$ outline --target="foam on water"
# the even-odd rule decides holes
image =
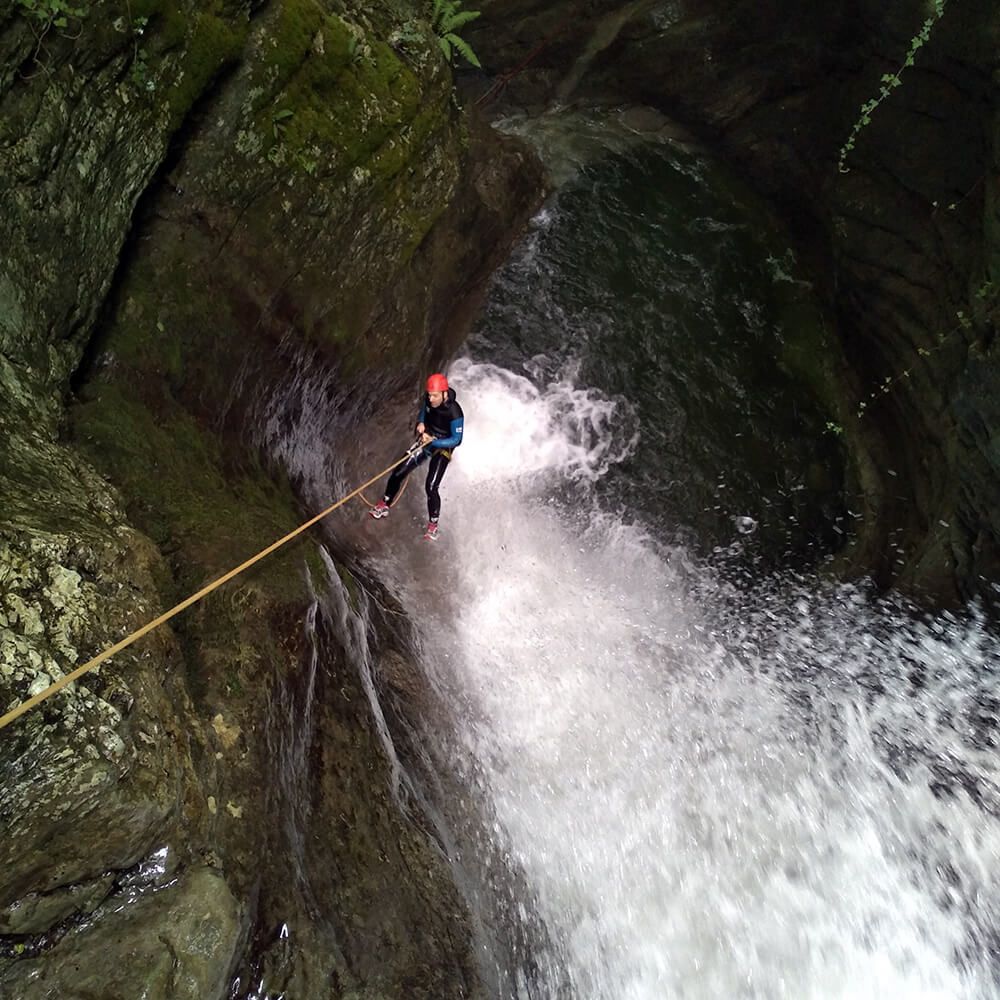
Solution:
[[[616,432],[615,422],[621,423],[620,406],[591,390],[578,388],[574,382],[575,370],[570,365],[558,380],[549,383],[544,394],[527,378],[490,364],[474,364],[465,358],[455,364],[451,380],[464,388],[475,386],[476,425],[471,432],[476,447],[462,450],[462,463],[457,463],[458,477],[475,488],[490,481],[507,482],[547,471],[569,478],[596,480],[614,463],[622,460],[634,445],[635,432]]]

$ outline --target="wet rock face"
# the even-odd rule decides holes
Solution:
[[[524,0],[492,0],[469,33],[486,66],[502,73],[533,57],[507,87],[511,99],[528,104],[587,95],[648,102],[693,127],[723,150],[778,207],[834,314],[843,351],[844,379],[835,390],[842,403],[830,418],[841,426],[852,458],[858,496],[849,502],[864,513],[852,553],[853,567],[937,600],[989,593],[1000,564],[994,400],[999,389],[996,350],[1000,255],[997,224],[1000,14],[992,2],[950,3],[892,92],[859,131],[842,173],[837,162],[866,101],[879,97],[882,75],[897,72],[932,6],[910,1],[823,7],[697,0],[606,5],[589,3],[544,5]]]
[[[221,875],[208,867],[190,870],[171,884],[137,899],[132,907],[122,907],[102,920],[103,933],[115,935],[116,946],[129,961],[116,963],[94,961],[94,936],[85,922],[62,938],[44,957],[24,960],[0,976],[5,994],[29,1000],[60,996],[98,996],[123,1000],[140,995],[170,997],[186,1000],[217,1000],[227,995],[230,969],[235,962],[241,937],[241,917],[239,906]]]
[[[66,29],[42,29],[17,7],[0,14],[0,221],[6,251],[0,263],[0,709],[12,707],[302,521],[296,488],[254,445],[264,438],[250,420],[272,420],[276,433],[299,416],[275,390],[300,346],[328,373],[331,413],[370,415],[376,401],[358,387],[376,384],[389,396],[455,347],[492,267],[540,196],[541,174],[526,151],[472,121],[453,100],[451,77],[422,10],[404,3],[368,14],[306,0],[201,4],[153,0],[137,4],[94,3]],[[242,996],[262,978],[289,997],[477,995],[468,928],[441,856],[391,796],[391,770],[349,649],[328,622],[322,641],[314,628],[319,606],[340,584],[314,544],[303,544],[218,592],[0,733],[0,994],[14,996],[84,995],[90,987],[108,998]]]

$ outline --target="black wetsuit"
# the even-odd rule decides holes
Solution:
[[[417,422],[424,424],[426,432],[435,439],[413,456],[405,460],[393,470],[387,483],[384,502],[391,506],[399,492],[406,477],[427,459],[430,463],[425,484],[429,518],[433,523],[438,520],[441,503],[438,489],[451,459],[453,449],[461,444],[464,425],[464,416],[453,389],[449,388],[440,406],[432,407],[426,395]]]

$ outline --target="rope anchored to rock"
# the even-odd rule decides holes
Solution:
[[[171,619],[289,542],[350,500],[361,495],[364,490],[385,476],[401,462],[412,456],[421,444],[417,441],[405,454],[357,488],[264,549],[185,599],[167,611],[23,702],[0,717],[0,729],[4,728],[21,716],[83,675],[94,669],[150,632]]]

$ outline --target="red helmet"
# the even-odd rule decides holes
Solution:
[[[427,380],[427,392],[447,392],[449,387],[446,377],[440,373],[436,373],[429,376]]]

